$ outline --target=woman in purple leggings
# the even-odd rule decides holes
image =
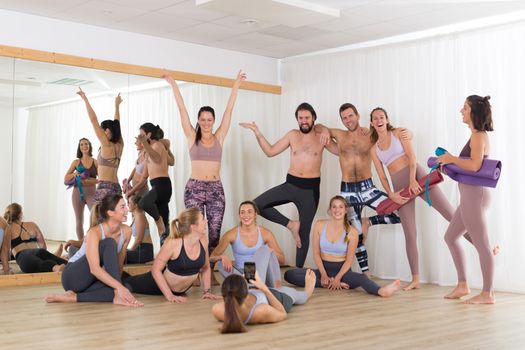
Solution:
[[[184,201],[186,208],[199,208],[204,215],[205,212],[208,221],[209,247],[209,252],[213,251],[218,244],[225,208],[225,199],[223,187],[220,178],[221,158],[224,141],[230,127],[232,111],[236,100],[238,90],[241,84],[246,78],[246,74],[240,70],[235,81],[220,125],[217,130],[213,133],[213,125],[215,121],[215,114],[214,109],[208,106],[200,107],[197,124],[195,129],[192,125],[181,94],[176,81],[169,75],[164,76],[165,80],[171,85],[179,111],[182,128],[187,139],[192,168],[190,178],[185,186]]]
[[[493,252],[490,248],[485,216],[485,211],[488,206],[490,199],[489,193],[486,187],[470,185],[459,183],[460,203],[453,216],[445,235],[445,240],[451,252],[458,276],[458,283],[454,290],[444,297],[448,299],[458,299],[471,293],[467,282],[463,250],[457,239],[467,231],[471,234],[473,246],[478,251],[483,279],[483,288],[480,294],[467,300],[466,303],[473,304],[493,304],[495,300],[492,288],[494,271]],[[489,96],[483,97],[471,94],[466,100],[461,111],[463,123],[467,124],[471,131],[471,137],[457,158],[448,153],[438,157],[438,162],[443,165],[448,164],[453,164],[466,170],[477,171],[481,168],[483,159],[487,157],[490,151],[488,132],[493,130],[490,100]]]

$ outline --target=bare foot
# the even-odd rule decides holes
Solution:
[[[61,256],[63,252],[63,243],[61,243],[58,247],[56,251],[53,254],[58,257],[62,257]]]
[[[466,282],[459,282],[452,292],[444,296],[445,299],[458,299],[466,295],[470,294],[471,291]]]
[[[469,299],[464,302],[466,304],[494,304],[495,302],[495,298],[493,293],[491,292],[481,292],[480,294],[473,297]]]
[[[399,291],[401,287],[400,286],[401,284],[399,279],[396,280],[384,286],[379,289],[378,294],[382,297],[388,297],[392,296],[395,292]]]
[[[301,240],[299,235],[300,223],[299,221],[295,220],[289,220],[287,227],[291,232],[294,240],[295,240],[297,248],[301,248]]]
[[[365,242],[367,240],[369,227],[370,227],[370,221],[368,217],[364,217],[366,218],[361,218],[361,223],[363,238],[363,242]]]
[[[62,303],[72,303],[77,302],[77,299],[76,295],[77,294],[72,291],[67,291],[64,293],[55,293],[47,295],[44,299],[46,303],[53,303],[57,302]]]
[[[157,227],[159,236],[160,236],[166,232],[166,230],[162,217],[159,217],[155,222]]]
[[[65,266],[65,264],[59,264],[61,265],[56,265],[52,267],[52,271],[55,272],[62,272],[64,270]]]
[[[134,302],[129,303],[125,301],[115,292],[115,297],[114,295],[113,303],[114,305],[118,305],[130,307],[143,307],[141,306],[145,305],[137,300],[134,300]]]
[[[494,257],[495,256],[499,254],[500,250],[500,246],[499,245],[497,245],[495,246],[494,247],[492,251]]]
[[[305,290],[309,297],[312,295],[315,288],[316,280],[316,276],[314,272],[310,269],[308,269],[305,276]]]
[[[413,276],[413,278],[411,282],[407,285],[404,286],[403,289],[405,291],[416,289],[418,289],[420,288],[420,284],[419,277],[417,277]]]

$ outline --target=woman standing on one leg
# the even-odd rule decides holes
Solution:
[[[162,129],[158,126],[148,122],[141,125],[139,134],[136,139],[143,145],[146,155],[146,168],[143,176],[150,176],[151,190],[139,201],[139,207],[149,214],[155,221],[162,245],[168,234],[169,214],[169,203],[172,193],[172,185],[169,177],[168,170],[169,165],[172,164],[169,149],[169,141],[162,139],[164,135]]]
[[[246,78],[245,72],[239,71],[235,81],[219,128],[213,134],[213,125],[215,121],[215,114],[214,109],[208,106],[201,107],[198,114],[198,120],[196,128],[193,127],[177,84],[173,78],[167,75],[163,78],[171,85],[179,111],[183,131],[187,139],[192,168],[190,178],[185,186],[184,201],[186,208],[197,207],[205,214],[208,221],[209,241],[209,251],[212,252],[218,244],[225,208],[225,199],[223,187],[220,178],[221,159],[224,142],[230,127],[232,113],[240,85]]]
[[[494,270],[493,253],[490,248],[485,213],[490,201],[489,191],[486,187],[470,185],[459,183],[460,203],[445,234],[445,240],[451,252],[458,276],[458,284],[454,290],[444,297],[450,299],[457,299],[469,294],[470,290],[467,282],[463,250],[458,240],[467,229],[471,236],[474,247],[478,251],[483,279],[483,288],[480,294],[465,302],[473,304],[493,304],[495,300],[493,290],[493,280]],[[487,131],[493,131],[490,96],[483,97],[471,94],[466,100],[461,111],[463,123],[467,124],[471,131],[471,137],[457,158],[448,153],[439,157],[437,161],[443,165],[453,164],[466,170],[477,171],[481,168],[483,160],[490,154],[490,145]]]
[[[107,194],[122,194],[121,188],[119,183],[117,174],[121,156],[123,151],[124,142],[121,136],[120,119],[119,107],[122,101],[120,94],[115,98],[115,115],[113,120],[104,120],[99,126],[97,116],[84,92],[79,88],[78,94],[85,103],[89,118],[98,139],[101,145],[97,159],[99,180],[97,186],[94,198],[94,202],[100,202]]]
[[[141,198],[139,195],[133,195],[129,198],[128,203],[129,209],[132,214],[132,234],[134,238],[133,246],[127,251],[125,262],[131,264],[142,264],[153,260],[154,255],[153,246],[150,234],[149,225],[144,212],[138,205]]]
[[[216,248],[212,253],[210,259],[213,261],[219,261],[218,269],[221,274],[226,277],[232,274],[243,274],[245,261],[255,262],[256,268],[263,280],[268,286],[275,287],[281,287],[281,281],[280,264],[285,264],[285,257],[272,232],[263,227],[258,226],[256,222],[257,215],[259,214],[256,204],[252,201],[245,201],[240,204],[239,209],[240,224],[223,235]],[[228,256],[223,254],[226,248],[231,244],[235,261],[233,264]]]
[[[169,302],[181,303],[186,301],[185,292],[190,289],[201,273],[203,280],[204,289],[202,299],[217,299],[218,297],[211,293],[211,271],[207,249],[206,220],[198,208],[190,208],[183,211],[178,218],[172,221],[170,233],[155,260],[150,272],[139,275],[127,277],[124,282],[132,291],[140,294],[159,295],[164,295]]]
[[[127,247],[132,233],[131,228],[123,223],[127,221],[128,209],[121,195],[107,195],[94,208],[98,216],[99,224],[90,228],[79,251],[70,259],[62,274],[62,285],[66,292],[62,294],[51,294],[45,297],[46,302],[112,302],[119,305],[136,307],[144,305],[137,301],[129,291],[121,282],[121,275]]]
[[[359,239],[359,235],[356,229],[349,224],[347,212],[348,204],[342,196],[334,196],[330,201],[329,209],[330,219],[326,220],[319,220],[314,224],[313,243],[313,257],[318,269],[313,271],[317,277],[316,287],[336,290],[362,287],[368,293],[384,297],[388,297],[395,293],[400,287],[399,279],[381,287],[363,274],[352,272],[351,268]],[[307,270],[303,268],[298,268],[287,270],[283,278],[289,283],[300,286],[304,286],[304,280]]]
[[[408,198],[400,196],[399,192],[408,187],[411,194],[416,194],[424,200],[425,193],[417,181],[427,175],[423,167],[417,163],[411,141],[400,136],[401,128],[394,128],[389,122],[387,112],[382,108],[378,107],[371,111],[371,141],[373,146],[371,152],[373,162],[381,182],[390,199],[397,203],[404,205],[398,210],[405,237],[406,251],[412,275],[412,281],[402,289],[407,290],[420,288],[419,268],[415,211],[415,200],[408,202]],[[428,192],[433,207],[449,222],[452,218],[454,210],[438,186],[434,186]],[[390,187],[383,166],[387,167],[393,186],[393,191]],[[470,237],[466,233],[465,238],[470,241]]]
[[[81,138],[79,142],[77,150],[77,158],[71,164],[63,180],[67,183],[74,181],[72,192],[72,202],[75,214],[76,222],[76,232],[78,240],[82,240],[84,236],[84,212],[86,204],[90,211],[94,203],[94,199],[97,181],[97,162],[92,156],[92,146],[90,141],[86,138]],[[83,178],[83,173],[87,173],[87,177]]]

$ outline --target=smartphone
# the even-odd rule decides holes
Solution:
[[[256,268],[255,262],[245,262],[244,265],[244,276],[247,281],[250,282],[250,280],[255,280],[255,276]]]

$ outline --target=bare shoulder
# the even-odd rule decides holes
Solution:
[[[318,231],[320,231],[321,228],[327,224],[328,220],[326,219],[319,219],[315,222],[314,227],[314,233]]]
[[[343,137],[346,131],[342,129],[334,128],[330,128],[330,131],[332,135],[333,136],[337,139]]]
[[[237,233],[238,227],[236,226],[232,228],[225,233],[223,234],[222,239],[229,241],[233,241],[235,238]]]
[[[264,240],[266,241],[266,239],[270,237],[275,238],[275,237],[272,231],[262,226],[259,226],[259,228],[261,232],[261,234]]]
[[[130,226],[126,224],[122,224],[122,230],[126,239],[128,239],[130,238],[132,234],[132,230]]]
[[[212,313],[215,318],[219,321],[223,321],[224,319],[224,313],[225,311],[224,302],[219,302],[221,303],[214,304],[212,308]]]

